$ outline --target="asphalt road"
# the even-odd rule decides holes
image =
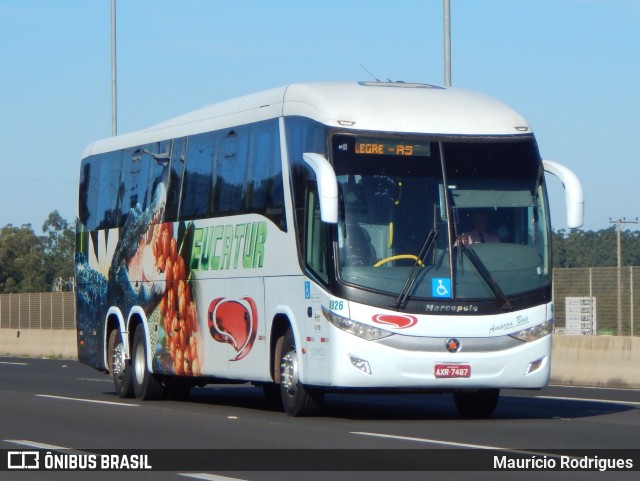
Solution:
[[[540,461],[559,460],[553,450],[581,449],[579,456],[623,459],[635,455],[635,469],[640,468],[640,391],[578,388],[553,386],[541,391],[504,391],[493,418],[484,420],[461,420],[450,395],[328,395],[321,417],[291,418],[269,405],[260,389],[248,385],[214,386],[194,389],[186,401],[141,401],[118,398],[108,376],[78,362],[0,357],[0,450],[25,451],[40,449],[53,453],[77,453],[80,458],[105,450],[122,449],[134,455],[150,452],[157,464],[160,456],[178,466],[169,470],[146,472],[0,471],[0,480],[160,480],[187,481],[193,479],[222,481],[321,480],[394,480],[457,479],[474,480],[515,479],[637,479],[638,471],[609,472],[568,470],[556,471],[506,471],[502,469],[475,471],[474,457],[497,453]],[[396,468],[406,457],[413,462],[418,456],[437,464],[439,470],[407,471]],[[247,470],[224,471],[198,468],[221,465],[212,458],[230,462],[232,466],[248,466]],[[306,464],[327,466],[316,471],[290,471]],[[270,470],[255,470],[265,458]],[[343,450],[358,449],[357,456]]]

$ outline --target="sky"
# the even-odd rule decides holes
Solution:
[[[443,0],[322,0],[117,0],[117,129],[119,134],[137,130],[218,101],[295,82],[334,80],[371,80],[373,78],[444,85]],[[562,163],[576,173],[582,182],[585,196],[585,231],[612,228],[611,220],[640,218],[640,156],[636,150],[640,120],[640,0],[451,0],[452,86],[484,92],[510,105],[528,120],[535,132],[542,157]],[[53,209],[72,223],[76,219],[79,164],[84,149],[91,141],[111,136],[111,0],[1,0],[0,5],[0,135],[2,154],[0,173],[0,226],[30,224],[37,234]],[[565,201],[561,183],[552,177],[549,185],[553,229],[566,229]],[[636,229],[640,225],[628,223],[623,228]]]

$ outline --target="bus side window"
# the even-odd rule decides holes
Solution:
[[[175,139],[172,143],[171,154],[169,178],[167,180],[167,194],[164,222],[173,222],[178,220],[178,215],[180,208],[180,194],[182,187],[182,181],[186,158],[187,139]]]
[[[328,283],[327,229],[328,224],[321,221],[320,216],[320,211],[317,187],[315,182],[309,182],[305,224],[305,261],[308,267],[324,282]]]
[[[224,137],[220,141],[220,146],[216,149],[215,160],[215,172],[217,176],[214,193],[215,203],[214,215],[227,215],[243,213],[243,192],[246,179],[246,171],[248,151],[248,129],[244,127],[239,127],[225,133]]]
[[[275,120],[255,124],[251,126],[247,177],[244,191],[245,209],[250,212],[254,212],[264,215],[272,220],[281,230],[286,231],[286,226],[284,214],[284,195],[278,124]]]
[[[149,162],[147,190],[145,195],[146,199],[144,210],[152,209],[154,214],[162,207],[166,205],[168,180],[170,157],[170,141],[163,141],[149,146]],[[155,222],[161,222],[162,220],[154,215],[154,221]]]
[[[120,225],[124,225],[132,209],[138,215],[151,209],[157,209],[166,199],[166,175],[168,171],[169,157],[169,141],[146,145],[125,151],[123,162],[122,182],[124,186],[124,195],[121,200],[120,211]],[[133,220],[137,222],[137,218]]]
[[[202,134],[189,137],[182,192],[180,219],[196,219],[213,215],[210,210],[212,190],[214,138],[212,134]]]
[[[95,175],[93,180],[92,178],[92,169],[96,169],[94,168],[90,159],[85,159],[82,164],[81,173],[79,195],[79,222],[84,225],[90,230],[94,225],[95,212],[97,199],[96,198],[96,184]]]
[[[106,229],[118,227],[117,204],[119,195],[122,188],[120,175],[122,152],[118,151],[100,155],[97,159],[97,180],[96,178],[97,186],[95,210],[93,212],[95,215],[94,220],[93,229]]]
[[[122,165],[122,175],[121,179],[123,189],[119,204],[120,216],[119,225],[125,225],[132,210],[138,212],[144,211],[147,203],[147,189],[149,174],[149,157],[145,152],[143,147],[125,150]]]

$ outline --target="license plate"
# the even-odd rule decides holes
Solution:
[[[434,369],[434,373],[436,378],[469,378],[471,375],[471,370],[470,365],[466,364],[436,364]]]

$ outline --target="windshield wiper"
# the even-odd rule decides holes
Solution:
[[[460,239],[458,246],[467,256],[472,264],[497,298],[502,302],[501,308],[504,310],[512,310],[513,308],[509,300],[503,292],[495,279],[474,250],[466,246]]]
[[[425,260],[431,251],[435,248],[436,240],[438,233],[436,229],[431,229],[428,234],[407,278],[402,289],[393,306],[396,310],[404,308],[409,294],[413,287],[417,278],[419,267],[425,265]]]

